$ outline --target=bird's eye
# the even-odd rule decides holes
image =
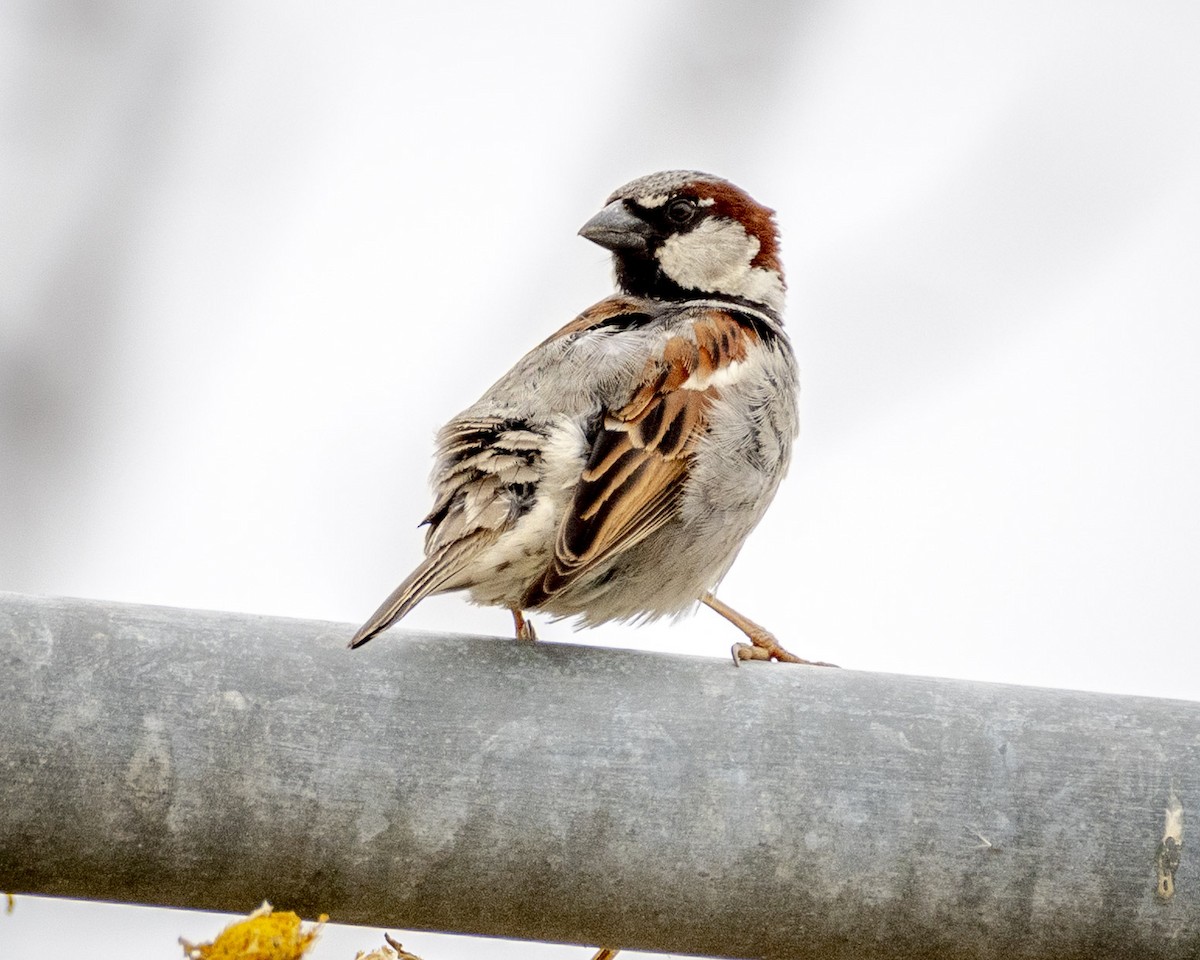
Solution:
[[[670,202],[666,209],[667,217],[674,223],[680,225],[688,223],[694,217],[697,207],[693,200],[686,198],[678,198]]]

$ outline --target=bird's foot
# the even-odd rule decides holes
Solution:
[[[734,665],[739,667],[740,661],[747,660],[774,661],[815,666],[834,667],[838,665],[826,662],[808,660],[793,654],[780,645],[776,639],[770,632],[760,628],[754,632],[746,631],[751,643],[735,643],[731,649]]]
[[[791,653],[781,646],[773,634],[758,624],[750,620],[716,598],[711,592],[701,598],[702,602],[735,625],[746,635],[750,643],[735,643],[731,649],[734,665],[739,666],[741,661],[748,660],[776,661],[816,666],[836,667],[836,664],[819,661],[806,660]]]
[[[511,611],[513,617],[516,637],[517,640],[525,642],[536,642],[537,636],[532,621],[525,618],[521,610],[513,608]]]

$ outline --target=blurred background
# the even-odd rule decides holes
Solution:
[[[574,234],[616,185],[653,170],[690,166],[726,176],[778,211],[790,284],[788,322],[802,366],[802,437],[792,472],[720,593],[799,653],[854,668],[1200,700],[1200,6],[1181,2],[788,2],[447,4],[7,0],[0,10],[0,589],[360,622],[419,558],[433,432],[542,338],[611,290],[607,255]],[[227,917],[19,898],[12,916],[0,915],[0,957],[25,958],[85,937],[91,959],[180,957],[176,937],[212,938]],[[726,623],[704,610],[685,623],[585,631],[539,623],[542,638],[725,657],[735,637]],[[399,933],[426,960],[590,957],[588,950]],[[510,617],[448,596],[421,604],[406,627],[509,635]],[[312,957],[333,960],[382,945],[379,931],[330,927]]]

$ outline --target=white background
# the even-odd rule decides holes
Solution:
[[[0,589],[360,622],[419,558],[432,434],[533,344],[610,290],[607,254],[574,235],[616,185],[659,168],[694,167],[729,177],[779,212],[791,293],[787,320],[801,360],[803,429],[798,456],[773,508],[721,589],[723,597],[804,654],[857,668],[1200,700],[1200,560],[1200,6],[1182,2],[886,2],[394,4],[11,0],[0,15]],[[213,937],[224,917],[22,899],[0,922],[0,958],[25,958],[84,937],[91,960],[177,957],[176,936]],[[727,656],[732,628],[706,610],[683,624],[572,633],[568,624],[538,625],[543,638]],[[401,934],[426,959],[590,956],[590,951]],[[423,603],[406,626],[507,634],[509,615],[448,597]],[[333,960],[381,945],[378,931],[331,927],[312,957]]]

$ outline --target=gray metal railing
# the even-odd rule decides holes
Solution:
[[[358,652],[344,649],[349,625],[0,594],[0,890],[242,912],[262,902],[342,922],[737,957],[1006,959],[1194,958],[1200,956],[1200,864],[1186,833],[1200,818],[1200,704],[761,663],[735,668],[727,661],[483,638],[391,632]]]

